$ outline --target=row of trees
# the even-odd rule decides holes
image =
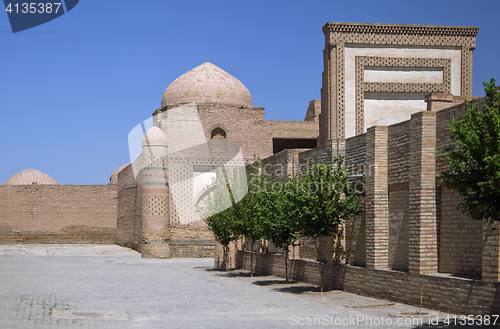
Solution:
[[[330,164],[319,163],[304,171],[299,175],[278,180],[263,169],[261,161],[257,160],[246,167],[246,176],[242,181],[240,173],[228,173],[220,171],[204,201],[204,206],[199,209],[209,228],[214,233],[215,239],[223,246],[223,266],[227,268],[229,245],[232,241],[245,237],[250,243],[251,256],[250,267],[253,276],[253,251],[256,242],[262,239],[270,240],[275,246],[284,250],[285,274],[288,283],[288,268],[289,248],[296,245],[300,238],[313,238],[318,256],[322,291],[323,287],[324,258],[325,244],[320,243],[322,237],[336,236],[339,231],[339,224],[360,213],[358,202],[360,192],[353,191],[349,177],[343,170],[343,157],[338,157]],[[248,186],[248,190],[242,186]]]
[[[251,272],[253,276],[253,251],[255,242],[263,238],[272,241],[274,245],[284,250],[286,279],[288,282],[288,250],[302,238],[310,238],[314,239],[319,261],[320,278],[323,283],[323,254],[325,246],[320,243],[322,237],[336,236],[342,220],[347,220],[360,212],[358,205],[359,191],[353,191],[348,176],[342,169],[343,157],[338,157],[332,165],[316,164],[309,170],[305,170],[301,175],[277,181],[271,176],[265,175],[266,171],[256,169],[261,163],[257,161],[246,168],[246,177],[220,172],[205,200],[205,205],[200,211],[217,240],[223,247],[223,266],[227,267],[229,246],[230,242],[245,237],[251,242]],[[451,135],[458,145],[446,149],[440,155],[446,159],[450,169],[442,173],[442,182],[448,187],[457,191],[464,198],[458,207],[471,218],[488,222],[500,221],[500,92],[492,78],[490,83],[485,83],[486,100],[481,111],[476,104],[471,104],[466,114],[457,120],[452,120],[449,126]]]

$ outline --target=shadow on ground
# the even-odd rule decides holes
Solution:
[[[256,281],[251,284],[262,286],[277,285],[282,284],[293,284],[297,283],[294,281],[290,281],[286,282],[286,280],[259,280],[261,281]]]
[[[297,294],[308,293],[321,293],[321,289],[317,286],[303,285],[294,285],[294,286],[278,288],[276,288],[272,289],[278,292],[289,293]],[[343,292],[340,290],[331,290],[323,289],[323,293],[334,293]]]

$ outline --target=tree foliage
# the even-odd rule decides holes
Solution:
[[[314,239],[316,249],[318,256],[321,281],[320,287],[323,291],[323,256],[325,249],[324,237],[335,236],[338,232],[340,224],[361,212],[358,206],[359,192],[352,189],[348,174],[343,171],[343,156],[334,159],[331,165],[321,163],[315,164],[309,169],[294,178],[286,186],[291,188],[294,193],[287,193],[288,215],[296,220],[300,237]]]
[[[223,249],[223,254],[222,267],[226,269],[229,265],[229,261],[228,257],[229,251],[229,244],[233,241],[239,238],[236,228],[238,224],[238,218],[234,204],[234,197],[233,193],[241,193],[242,188],[238,185],[240,181],[235,172],[230,179],[232,184],[229,184],[229,180],[226,171],[218,170],[218,174],[207,191],[209,192],[203,200],[203,205],[198,207],[197,211],[205,221],[209,230],[213,232],[215,240],[221,244]]]
[[[300,234],[297,219],[290,215],[290,211],[293,206],[289,201],[288,196],[281,187],[287,181],[276,181],[269,177],[265,177],[264,185],[266,193],[261,196],[260,211],[265,219],[263,220],[264,230],[264,238],[272,242],[274,246],[284,250],[285,276],[286,283],[288,280],[288,269],[289,247],[298,245],[297,242],[300,238]],[[276,186],[280,187],[276,190]]]
[[[246,166],[247,179],[248,185],[248,193],[244,196],[242,200],[235,204],[234,210],[237,217],[235,227],[235,234],[246,238],[250,243],[250,273],[253,277],[253,262],[254,248],[257,241],[264,238],[264,233],[265,227],[264,223],[266,220],[267,214],[262,211],[262,200],[265,196],[263,188],[263,174],[257,172],[252,168],[255,167],[255,162],[260,163],[260,159],[254,159],[254,164]]]
[[[236,203],[233,194],[241,190],[231,192],[237,184],[232,183],[232,179],[241,181],[240,177],[227,178],[226,174],[218,174],[215,185],[205,202],[209,215],[205,212],[207,224],[219,243],[223,245],[225,252],[230,242],[241,237],[247,238],[251,245],[250,269],[253,276],[253,264],[254,244],[261,239],[268,239],[276,246],[283,249],[285,253],[285,268],[286,278],[288,282],[288,248],[295,245],[300,238],[313,238],[319,258],[319,267],[321,278],[321,291],[323,287],[323,254],[325,245],[321,243],[321,238],[337,235],[342,220],[347,220],[359,213],[358,203],[359,193],[352,190],[348,175],[343,170],[343,157],[335,158],[331,165],[320,163],[296,176],[281,180],[276,180],[271,176],[266,175],[266,170],[257,170],[263,165],[258,159],[246,168],[248,193]]]
[[[471,104],[465,115],[461,116],[458,120],[452,120],[449,125],[451,137],[456,141],[458,147],[451,146],[440,155],[445,158],[449,166],[448,170],[442,173],[442,181],[447,187],[456,191],[464,198],[458,207],[472,219],[492,222],[500,220],[500,113],[499,109],[500,93],[493,78],[489,84],[484,81],[486,96],[482,111],[480,111],[477,104]]]

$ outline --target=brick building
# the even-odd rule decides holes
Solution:
[[[364,295],[418,305],[423,291],[423,306],[460,314],[498,314],[500,310],[500,227],[475,222],[456,209],[461,197],[439,184],[440,174],[447,166],[438,153],[453,143],[446,125],[466,112],[465,100],[472,100],[472,58],[478,27],[337,23],[328,23],[323,28],[325,39],[321,100],[311,100],[304,121],[269,121],[264,119],[264,107],[254,107],[251,94],[241,82],[213,64],[205,63],[184,74],[168,86],[146,132],[138,130],[139,155],[136,160],[117,169],[111,176],[111,184],[104,186],[62,186],[41,173],[28,172],[17,174],[0,187],[0,242],[114,242],[139,250],[143,256],[158,258],[215,256],[216,267],[221,262],[220,251],[197,212],[197,207],[206,195],[206,188],[222,167],[235,171],[255,156],[262,158],[265,164],[280,167],[285,177],[314,162],[329,162],[338,155],[344,155],[347,168],[365,188],[362,200],[363,214],[344,224],[341,240],[327,239],[330,251],[326,257],[325,285]],[[317,254],[309,241],[303,240],[300,247],[292,249],[292,272],[295,279],[318,283]],[[283,276],[282,254],[258,252],[256,268],[259,273]],[[232,246],[231,262],[234,267],[249,268],[249,254],[240,241]],[[476,99],[480,107],[484,100]],[[273,251],[270,246],[261,250]]]

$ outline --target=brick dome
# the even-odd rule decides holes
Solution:
[[[46,174],[40,171],[33,169],[27,169],[17,173],[5,181],[4,185],[27,185],[38,184],[43,185],[58,184],[53,178]]]
[[[179,77],[168,86],[164,93],[162,98],[161,107],[169,105],[175,105],[193,102],[228,104],[253,107],[253,103],[251,95],[247,88],[238,80],[228,73],[211,63],[206,62],[198,66]]]
[[[110,180],[109,185],[117,185],[118,181],[118,175],[124,168],[130,164],[130,162],[123,165],[122,165],[113,172],[110,176]]]

